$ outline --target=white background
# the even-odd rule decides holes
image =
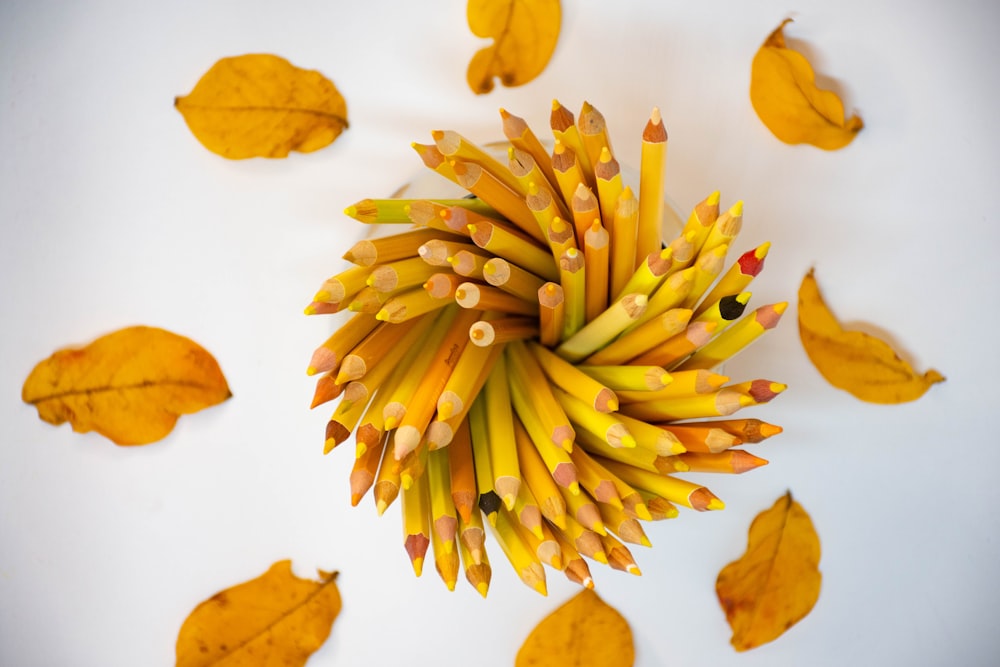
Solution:
[[[178,628],[194,606],[218,590],[256,576],[284,557],[305,577],[319,568],[339,570],[344,606],[330,639],[309,665],[509,665],[533,625],[578,590],[560,575],[550,576],[548,599],[520,584],[494,544],[492,585],[485,601],[463,581],[449,594],[430,565],[415,579],[402,546],[397,504],[379,519],[369,498],[358,509],[349,506],[350,451],[321,456],[328,406],[309,411],[314,382],[304,372],[312,350],[333,330],[333,317],[305,317],[301,311],[323,280],[346,266],[339,257],[364,231],[341,211],[360,198],[386,196],[422,168],[409,142],[427,142],[432,129],[455,129],[477,142],[501,138],[498,110],[503,105],[543,133],[553,97],[576,112],[585,98],[605,114],[620,161],[638,164],[641,128],[654,104],[661,108],[670,134],[667,193],[685,211],[717,188],[725,205],[746,201],[740,252],[768,239],[773,245],[750,305],[792,300],[781,327],[726,367],[735,380],[762,377],[788,383],[788,392],[751,415],[784,425],[785,433],[752,450],[772,463],[750,474],[709,480],[728,508],[648,526],[653,549],[634,549],[644,574],[637,578],[594,565],[599,594],[630,620],[641,667],[909,665],[988,665],[998,656],[1000,445],[996,437],[997,315],[998,47],[996,2],[868,1],[565,2],[561,39],[547,70],[529,85],[477,97],[465,85],[465,65],[482,42],[468,32],[463,1],[257,2],[250,0],[147,3],[5,0],[0,6],[0,425],[0,664],[15,667],[171,665]],[[234,392],[232,401],[181,420],[169,438],[144,448],[118,448],[100,436],[47,426],[19,397],[23,379],[50,352],[132,324],[157,325],[191,337],[217,356]],[[330,148],[284,160],[226,161],[200,146],[172,106],[218,58],[265,51],[326,74],[347,98],[351,128]],[[822,541],[823,590],[813,613],[777,641],[746,654],[735,653],[713,588],[718,571],[743,552],[750,520],[789,488],[812,516]],[[881,332],[921,371],[934,366],[949,378],[916,402],[895,406],[868,405],[828,385],[811,366],[798,340],[794,302],[800,280],[811,266],[840,320]],[[796,18],[785,33],[867,126],[850,146],[837,152],[783,145],[762,126],[748,102],[750,62],[759,44],[786,15]]]

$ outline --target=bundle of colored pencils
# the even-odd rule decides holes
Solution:
[[[488,528],[523,582],[545,594],[547,565],[583,586],[593,586],[588,560],[636,574],[640,573],[627,544],[651,545],[640,521],[674,518],[682,507],[700,511],[721,509],[723,504],[710,490],[682,473],[743,473],[767,462],[737,446],[756,443],[781,431],[780,426],[730,416],[741,408],[768,402],[786,387],[763,378],[733,384],[717,367],[775,326],[788,304],[767,304],[745,314],[751,281],[761,271],[769,243],[747,250],[725,271],[726,258],[743,222],[740,201],[721,212],[717,191],[696,205],[677,237],[663,243],[664,177],[667,137],[659,111],[654,109],[643,132],[638,197],[623,180],[601,113],[585,102],[577,120],[561,103],[553,102],[551,153],[521,118],[500,110],[509,148],[507,165],[453,131],[433,132],[434,144],[412,144],[426,165],[472,195],[456,199],[366,199],[345,210],[361,223],[406,225],[400,233],[358,242],[343,257],[353,264],[325,281],[306,313],[354,313],[313,354],[308,373],[319,376],[312,407],[340,398],[326,431],[326,453],[355,435],[356,457],[350,480],[352,505],[372,489],[379,515],[400,496],[405,548],[418,577],[429,547],[441,579],[453,590],[460,573],[485,597],[491,574],[484,533]]]

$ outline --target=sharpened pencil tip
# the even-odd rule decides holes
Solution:
[[[489,587],[487,583],[481,581],[476,587],[476,589],[484,599],[487,597]]]
[[[318,371],[314,366],[309,366],[306,371],[306,374],[309,376],[315,375]]]
[[[626,566],[626,571],[631,574],[638,576],[641,576],[641,571],[636,564],[630,564]]]
[[[579,495],[581,491],[580,492],[580,487],[578,482],[574,481],[569,484],[568,488],[571,494],[575,495]]]
[[[336,440],[332,438],[327,438],[324,443],[324,455],[329,454],[338,444]]]
[[[598,551],[593,555],[593,559],[603,564],[608,565],[609,561],[607,555],[604,551]]]
[[[640,544],[645,547],[652,547],[652,545],[650,541],[646,535],[642,535],[641,539],[640,540]]]
[[[379,499],[376,503],[376,509],[379,516],[383,515],[389,504],[384,500]]]
[[[422,557],[418,557],[413,559],[412,564],[414,573],[418,577],[422,576],[423,559]]]
[[[583,582],[583,586],[588,589],[594,589],[595,584],[594,583],[593,579],[590,577],[586,577]]]
[[[713,498],[707,503],[706,509],[711,510],[721,510],[725,508],[725,505],[723,501],[717,498]]]

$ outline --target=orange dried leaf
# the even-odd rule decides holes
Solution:
[[[809,613],[817,601],[821,585],[821,574],[818,569],[820,558],[820,543],[810,517],[789,492],[756,517],[750,526],[747,551],[740,559],[729,564],[720,572],[716,584],[717,596],[733,632],[731,643],[737,651],[745,651],[774,640]]]
[[[584,589],[540,622],[529,635],[516,656],[515,667],[632,667],[635,657],[632,633],[628,622],[612,607],[608,605],[591,589]]]
[[[302,69],[277,56],[265,54],[251,54],[220,59],[201,78],[189,95],[175,98],[175,107],[183,116],[190,130],[206,148],[226,158],[239,159],[254,157],[284,158],[291,150],[308,153],[330,145],[348,126],[346,102],[333,83],[317,71]]]
[[[122,329],[97,339],[85,347],[60,350],[36,366],[25,381],[21,399],[37,408],[40,419],[56,425],[69,421],[76,432],[96,431],[120,445],[142,445],[162,439],[172,430],[179,415],[192,413],[221,402],[231,396],[227,382],[213,356],[190,339],[159,328],[136,326]]]
[[[493,78],[499,78],[504,87],[518,86],[529,82],[544,70],[556,46],[561,26],[561,8],[559,0],[468,0],[467,17],[470,29],[476,36],[495,39],[494,44],[478,51],[473,57],[467,70],[467,83],[476,94],[489,93],[494,87]]]
[[[323,645],[342,606],[340,594],[335,582],[336,574],[320,572],[320,581],[299,578],[292,573],[290,560],[276,562],[264,575],[219,592],[197,606],[186,619],[179,632],[176,647],[176,667],[207,667],[211,665],[283,665],[290,667],[305,665],[310,655]]]
[[[911,401],[923,395],[933,384],[944,381],[944,376],[932,369],[920,375],[884,341],[862,331],[844,330],[824,302],[811,269],[800,285],[798,318],[800,338],[807,354],[814,365],[828,382],[864,401],[889,404]]]
[[[786,19],[769,36],[758,50],[752,62],[750,96],[753,107],[763,123],[782,141],[791,144],[807,143],[826,150],[839,149],[849,144],[863,127],[863,121],[856,115],[845,121],[843,102],[834,92],[820,89],[816,86],[814,72],[808,60],[801,54],[787,47],[782,30],[791,19]]]

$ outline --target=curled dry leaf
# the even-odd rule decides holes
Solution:
[[[298,578],[292,573],[290,560],[276,562],[264,575],[219,592],[197,606],[186,619],[179,632],[176,647],[176,667],[207,667],[211,665],[282,665],[293,667],[305,665],[310,655],[324,644],[343,605],[335,582],[336,574],[321,572],[319,581]]]
[[[880,339],[860,331],[844,330],[824,302],[814,275],[811,269],[800,285],[798,318],[800,337],[806,352],[813,364],[828,382],[864,401],[891,404],[915,400],[924,394],[932,384],[944,381],[944,376],[932,369],[921,375],[897,355],[891,346]]]
[[[476,94],[489,93],[494,87],[493,79],[498,77],[504,86],[511,87],[527,83],[544,70],[556,46],[561,26],[561,8],[559,0],[468,0],[467,17],[470,29],[476,36],[495,39],[494,44],[478,51],[473,57],[467,70],[467,83]]]
[[[25,381],[22,391],[22,400],[37,407],[40,418],[55,425],[69,421],[76,432],[96,431],[120,445],[141,445],[160,440],[172,430],[179,415],[192,413],[221,402],[231,396],[227,382],[213,356],[192,340],[159,328],[136,326],[122,329],[98,338],[86,347],[60,350],[36,366]]]
[[[759,49],[752,62],[750,96],[753,107],[763,123],[782,141],[791,144],[807,143],[826,150],[839,149],[849,144],[863,127],[863,121],[855,114],[846,120],[842,101],[834,92],[820,89],[816,86],[813,68],[804,56],[786,46],[783,29],[792,19],[786,19],[772,32]]]
[[[206,72],[189,95],[175,98],[175,106],[196,138],[209,150],[231,160],[258,157],[284,158],[291,150],[308,153],[330,145],[348,126],[346,102],[333,83],[317,71],[302,69],[277,56],[265,54],[251,54],[220,59]]]
[[[729,564],[720,572],[716,584],[717,596],[733,632],[731,643],[737,651],[745,651],[774,640],[809,613],[817,601],[821,585],[821,574],[818,569],[820,557],[820,543],[810,517],[789,492],[777,500],[773,506],[758,515],[750,525],[747,551],[740,559]]]
[[[584,589],[540,622],[529,635],[516,656],[515,667],[632,667],[635,655],[632,633],[628,622],[612,607],[608,605],[591,589]]]

